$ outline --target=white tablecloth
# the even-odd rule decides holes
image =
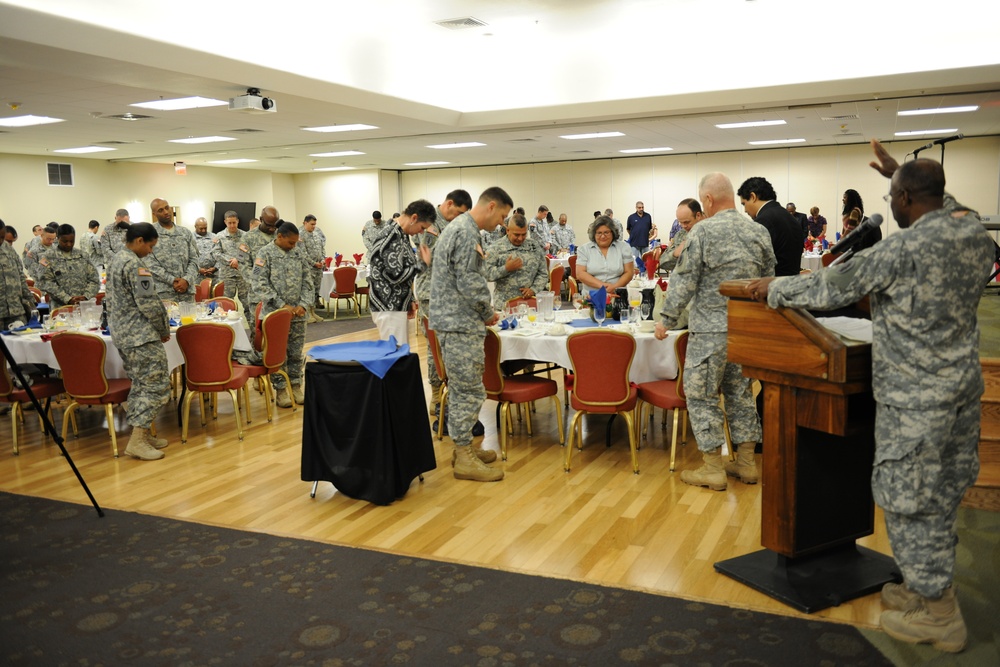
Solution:
[[[662,341],[656,339],[653,333],[639,333],[634,335],[636,342],[636,351],[630,370],[630,380],[637,383],[663,379],[674,379],[677,375],[677,366],[674,351],[674,344],[679,332],[673,331]],[[525,359],[554,363],[566,369],[572,369],[566,345],[567,335],[552,336],[548,335],[524,336],[514,330],[499,331],[502,345],[501,361]],[[587,331],[586,327],[572,330],[574,331]]]
[[[822,268],[821,254],[809,253],[803,253],[801,260],[801,269],[807,269],[811,271],[817,271]]]
[[[551,271],[555,266],[560,265],[568,270],[569,266],[569,256],[567,256],[562,258],[558,257],[548,259],[548,270]]]
[[[325,299],[328,298],[334,286],[334,273],[332,269],[324,272],[321,281],[319,293],[320,297]],[[367,265],[356,266],[357,272],[356,281],[367,279],[369,273],[369,269]]]
[[[55,369],[60,368],[49,342],[41,340],[39,333],[29,335],[4,336],[4,341],[16,362],[43,364]],[[104,341],[107,351],[105,362],[105,373],[108,378],[127,378],[118,350],[110,337],[96,333],[92,334]],[[235,330],[234,350],[251,351],[252,346],[245,330],[245,318],[238,321],[224,321]],[[164,345],[170,371],[180,366],[185,362],[174,335]]]

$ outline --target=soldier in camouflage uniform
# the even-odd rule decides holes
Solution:
[[[675,324],[683,309],[690,304],[688,348],[684,369],[684,387],[693,432],[705,463],[695,471],[682,470],[681,481],[719,491],[727,489],[727,477],[720,454],[720,447],[725,441],[723,420],[728,417],[732,441],[738,444],[739,462],[743,469],[741,477],[747,483],[757,482],[754,448],[762,435],[749,380],[743,376],[741,366],[727,361],[727,301],[719,292],[720,283],[727,280],[773,276],[776,261],[767,230],[736,212],[734,186],[724,174],[713,173],[704,177],[699,186],[699,195],[707,218],[696,225],[689,234],[682,261],[672,276],[655,336],[662,340]],[[725,397],[725,415],[719,405],[720,392]]]
[[[194,237],[198,253],[198,282],[209,278],[213,287],[218,283],[218,268],[212,255],[215,237],[208,232],[208,223],[206,218],[200,217],[196,220]]]
[[[151,202],[151,210],[157,221],[154,226],[158,235],[158,241],[148,259],[148,264],[156,281],[156,288],[161,300],[193,303],[195,299],[195,289],[199,278],[198,265],[199,252],[191,231],[174,223],[172,210],[166,200],[158,198]]]
[[[254,326],[249,294],[250,289],[245,277],[250,273],[252,265],[249,246],[246,241],[248,233],[239,228],[239,219],[236,211],[227,211],[224,215],[226,229],[215,235],[211,252],[212,260],[219,269],[219,278],[224,284],[224,296],[235,299],[242,305],[248,325],[252,331]]]
[[[103,232],[96,241],[97,253],[101,263],[107,270],[114,258],[125,246],[125,235],[130,223],[130,217],[127,209],[117,209],[114,223],[107,226]],[[106,281],[106,290],[109,289]]]
[[[448,193],[445,201],[437,207],[436,219],[427,230],[415,237],[415,243],[419,246],[426,246],[431,252],[432,259],[435,244],[447,225],[459,215],[467,211],[472,205],[471,195],[461,188]],[[414,290],[418,303],[418,310],[420,318],[430,318],[431,273],[427,264],[418,256],[419,271],[415,280]],[[430,414],[436,417],[439,413],[442,383],[437,373],[432,356],[427,354],[427,373],[432,392]]]
[[[128,398],[127,421],[133,428],[125,453],[141,460],[155,460],[163,458],[167,441],[153,437],[150,428],[159,410],[169,399],[169,370],[164,345],[170,338],[168,317],[156,289],[156,284],[152,271],[146,264],[146,259],[157,243],[157,232],[153,225],[146,223],[138,223],[130,226],[126,233],[126,247],[115,257],[107,271],[107,281],[111,289],[107,298],[113,300],[109,310],[109,327],[112,339],[118,349],[126,372],[132,383]]]
[[[301,228],[299,240],[301,250],[309,269],[314,291],[314,296],[308,308],[307,323],[322,322],[323,318],[317,315],[315,310],[320,298],[319,291],[325,264],[325,236],[317,227],[317,218],[313,215],[306,215]]]
[[[878,142],[872,141],[878,162],[871,165],[890,179],[890,205],[901,230],[837,266],[800,277],[750,283],[748,294],[773,306],[831,309],[851,304],[869,294],[873,332],[871,381],[876,402],[875,455],[872,482],[874,500],[883,508],[890,545],[904,577],[904,584],[886,584],[882,591],[881,627],[891,636],[912,643],[931,643],[940,650],[954,652],[964,648],[967,634],[953,586],[957,537],[956,520],[959,503],[979,473],[980,397],[984,389],[978,346],[977,307],[994,262],[994,245],[977,214],[957,205],[944,191],[944,170],[937,162],[919,158],[900,167]]]
[[[89,261],[97,268],[103,264],[97,244],[99,237],[98,231],[100,227],[100,223],[96,220],[91,220],[88,224],[88,231],[82,235],[80,242],[76,244],[84,256]]]
[[[275,240],[275,232],[280,221],[278,210],[272,206],[267,206],[262,209],[258,226],[252,229],[245,235],[244,240],[249,250],[249,263],[244,273],[244,280],[249,288],[249,294],[250,312],[248,316],[248,321],[254,324],[249,328],[251,336],[255,334],[256,323],[255,318],[257,305],[261,301],[256,295],[254,291],[253,268],[257,255],[261,249]]]
[[[536,242],[543,252],[547,252],[551,244],[550,227],[547,217],[549,214],[549,209],[544,205],[540,205],[536,217],[527,222],[530,239]],[[508,234],[510,230],[508,225]]]
[[[680,228],[666,248],[660,246],[653,250],[654,255],[659,261],[659,268],[668,271],[674,271],[679,261],[688,235],[694,225],[704,218],[700,203],[692,198],[686,198],[679,203],[676,212],[677,219]]]
[[[298,231],[294,224],[285,222],[277,230],[274,242],[263,247],[257,252],[253,270],[253,291],[262,304],[261,318],[276,310],[287,309],[294,314],[289,335],[285,368],[291,382],[289,396],[279,390],[285,386],[284,378],[279,375],[273,377],[277,396],[276,402],[279,407],[292,407],[292,400],[300,404],[304,402],[302,384],[304,363],[303,358],[307,308],[311,304],[314,295],[310,273],[300,249],[296,247],[299,239]],[[261,226],[265,222],[261,217]]]
[[[45,267],[38,262],[41,258],[53,245],[59,226],[57,222],[51,222],[42,229],[40,235],[32,239],[27,245],[24,252],[23,259],[24,269],[36,284],[40,281]]]
[[[35,307],[35,302],[24,278],[22,261],[13,247],[8,242],[2,242],[0,246],[0,299],[0,329],[7,330],[13,322],[18,321],[24,323],[28,322],[31,312]]]
[[[490,460],[496,460],[496,453],[473,445],[472,430],[486,397],[482,379],[484,368],[484,327],[495,323],[499,318],[491,306],[489,290],[482,272],[484,256],[480,243],[480,230],[492,231],[505,218],[513,204],[509,195],[498,186],[485,191],[471,210],[455,218],[442,233],[435,247],[432,263],[430,326],[437,334],[449,380],[448,428],[455,445],[453,456],[454,476],[458,479],[469,479],[477,481],[500,481],[504,475],[503,470],[487,467],[480,453],[489,455]]]
[[[363,242],[369,255],[370,255],[373,244],[386,229],[388,229],[388,225],[383,223],[381,212],[376,210],[372,214],[372,218],[364,224],[361,234]]]
[[[558,225],[552,228],[551,233],[553,243],[552,252],[568,250],[571,245],[575,245],[575,231],[567,223],[568,218],[566,214],[560,214],[558,221]]]
[[[75,248],[75,229],[70,225],[64,224],[59,227],[57,234],[58,242],[40,258],[39,262],[43,269],[42,277],[38,284],[42,291],[48,293],[51,299],[50,307],[54,309],[66,305],[75,304],[95,297],[100,288],[100,278],[96,269],[80,250]]]
[[[523,216],[516,214],[509,220],[507,237],[492,245],[484,263],[484,275],[487,281],[495,281],[494,302],[496,308],[502,310],[510,299],[534,297],[537,293],[548,289],[547,259],[540,245],[534,240],[528,237],[528,224]]]

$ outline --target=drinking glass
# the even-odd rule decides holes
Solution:
[[[572,303],[573,307],[578,315],[580,311],[583,307],[584,299],[583,295],[579,293],[575,293],[572,298]]]
[[[594,318],[597,322],[599,327],[602,327],[607,315],[607,306],[603,311],[599,312],[597,308],[594,309]]]
[[[37,323],[40,323],[39,316],[39,311],[36,309],[31,309],[29,319],[29,325],[33,321]]]
[[[533,307],[529,307],[527,310],[527,317],[532,326],[535,326],[536,321],[537,317],[537,309]]]
[[[651,305],[647,302],[641,303],[641,311],[642,319],[648,319],[650,315],[651,311]]]

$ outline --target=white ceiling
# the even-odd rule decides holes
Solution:
[[[93,159],[200,165],[215,159],[250,158],[258,162],[230,167],[300,174],[322,167],[408,169],[406,163],[440,160],[452,167],[622,157],[622,149],[672,147],[671,154],[751,150],[751,140],[805,138],[799,146],[825,146],[892,138],[896,131],[953,128],[967,136],[1000,135],[1000,42],[993,33],[1000,24],[1000,4],[955,0],[949,3],[841,1],[833,5],[787,0],[446,0],[282,1],[209,2],[190,0],[0,0],[0,118],[30,114],[62,118],[65,122],[25,128],[0,128],[0,153],[60,156],[52,150],[91,145],[115,147]],[[129,106],[136,102],[196,95],[225,100],[253,86],[277,101],[277,113],[250,116],[220,107],[184,111],[149,111]],[[897,117],[898,110],[979,104],[975,113]],[[366,122],[378,130],[318,135],[301,127]],[[716,129],[716,123],[784,119],[784,126],[736,130]],[[231,136],[235,141],[186,147],[167,140],[206,135]],[[451,31],[433,22],[472,16],[486,26]],[[625,137],[567,141],[560,134],[618,130]],[[434,151],[427,144],[479,141],[483,147]],[[309,153],[362,150],[361,157],[315,158]],[[129,122],[108,118],[129,112],[150,115],[150,119]],[[942,32],[929,35],[930,16],[940,17]],[[941,135],[907,139],[913,147]]]

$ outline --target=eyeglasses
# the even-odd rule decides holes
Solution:
[[[609,231],[597,231],[596,233],[595,231],[595,236],[604,236],[613,235],[613,232]]]

